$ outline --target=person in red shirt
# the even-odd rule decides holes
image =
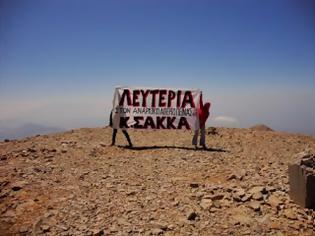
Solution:
[[[208,102],[204,104],[203,105],[202,93],[200,96],[200,106],[197,110],[198,117],[199,121],[199,127],[200,129],[196,129],[192,140],[192,143],[195,147],[197,150],[197,142],[199,131],[200,130],[200,146],[204,147],[203,148],[203,149],[207,149],[205,142],[205,125],[208,118],[210,114],[210,108],[211,104]]]

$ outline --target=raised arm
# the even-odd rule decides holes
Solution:
[[[199,106],[202,110],[203,106],[203,98],[202,91],[200,95],[200,101]]]

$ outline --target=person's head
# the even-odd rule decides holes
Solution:
[[[209,103],[205,103],[203,109],[203,110],[208,111],[209,111],[211,104]]]

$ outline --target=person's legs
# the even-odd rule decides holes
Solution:
[[[199,131],[200,130],[196,130],[195,129],[194,134],[192,141],[192,145],[193,145],[197,147],[197,142]]]
[[[205,127],[202,127],[201,130],[200,145],[201,146],[203,146],[203,148],[206,148],[205,141]]]
[[[117,129],[113,129],[112,136],[112,141],[111,145],[115,145],[116,136],[117,132]]]
[[[133,146],[131,140],[127,131],[126,130],[122,130],[122,131],[124,134],[128,142],[130,147],[132,147]]]

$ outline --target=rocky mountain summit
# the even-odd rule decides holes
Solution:
[[[315,210],[300,207],[289,198],[288,164],[297,160],[297,154],[306,150],[315,152],[315,137],[248,129],[213,128],[208,130],[206,140],[208,150],[195,150],[191,144],[192,131],[145,131],[133,130],[129,132],[135,148],[124,147],[127,143],[119,130],[116,143],[122,146],[110,146],[112,129],[108,128],[85,128],[62,133],[27,138],[19,141],[0,142],[0,235],[234,235],[315,235]]]

